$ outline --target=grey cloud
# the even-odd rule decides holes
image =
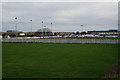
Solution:
[[[64,2],[59,3],[55,2],[23,2],[25,3],[20,2],[14,3],[15,2],[11,3],[3,3],[3,31],[7,30],[8,29],[12,29],[15,23],[14,22],[14,17],[16,17],[17,15],[19,22],[18,20],[19,28],[17,29],[25,31],[29,31],[29,27],[30,23],[29,20],[32,19],[33,19],[34,32],[35,31],[37,31],[37,29],[41,28],[41,21],[44,21],[44,24],[49,27],[50,27],[50,22],[53,22],[54,24],[54,31],[75,31],[77,30],[73,29],[75,25],[76,26],[78,27],[82,24],[86,26],[86,30],[88,30],[89,26],[91,26],[91,30],[97,30],[98,28],[102,30],[103,29],[109,29],[114,28],[112,29],[117,29],[117,16],[118,18],[117,5],[118,7],[117,3],[109,3],[111,2],[106,3],[102,2],[104,3],[85,2],[76,2],[72,3]],[[108,26],[109,24],[109,27],[105,27]],[[7,28],[5,27],[10,26]],[[95,26],[97,27],[94,27]]]

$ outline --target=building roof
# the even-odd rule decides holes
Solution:
[[[107,32],[117,32],[119,30],[100,30],[98,31],[87,31],[89,32],[96,33]]]

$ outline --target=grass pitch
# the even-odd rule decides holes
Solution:
[[[99,78],[103,76],[106,72],[106,69],[111,66],[117,64],[118,58],[118,45],[116,44],[69,44],[63,43],[59,44],[51,43],[3,43],[2,50],[3,48],[3,78]]]

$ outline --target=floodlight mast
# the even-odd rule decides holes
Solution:
[[[47,32],[46,30],[46,27],[45,25],[43,30],[45,34],[44,33],[45,37]]]
[[[17,36],[17,17],[15,17],[16,25],[15,24],[16,32],[16,38]]]
[[[43,36],[43,21],[41,22],[42,24],[42,29],[41,30]]]
[[[30,20],[31,22],[31,35],[32,33],[32,20]]]
[[[83,25],[81,25],[82,29],[81,33],[82,31],[83,33]]]
[[[53,23],[51,21],[51,33],[52,31],[52,25]]]

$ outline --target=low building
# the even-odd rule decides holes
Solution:
[[[96,34],[103,37],[118,37],[120,34],[120,32],[117,30],[106,30],[102,31],[88,31],[88,33],[92,34]]]

